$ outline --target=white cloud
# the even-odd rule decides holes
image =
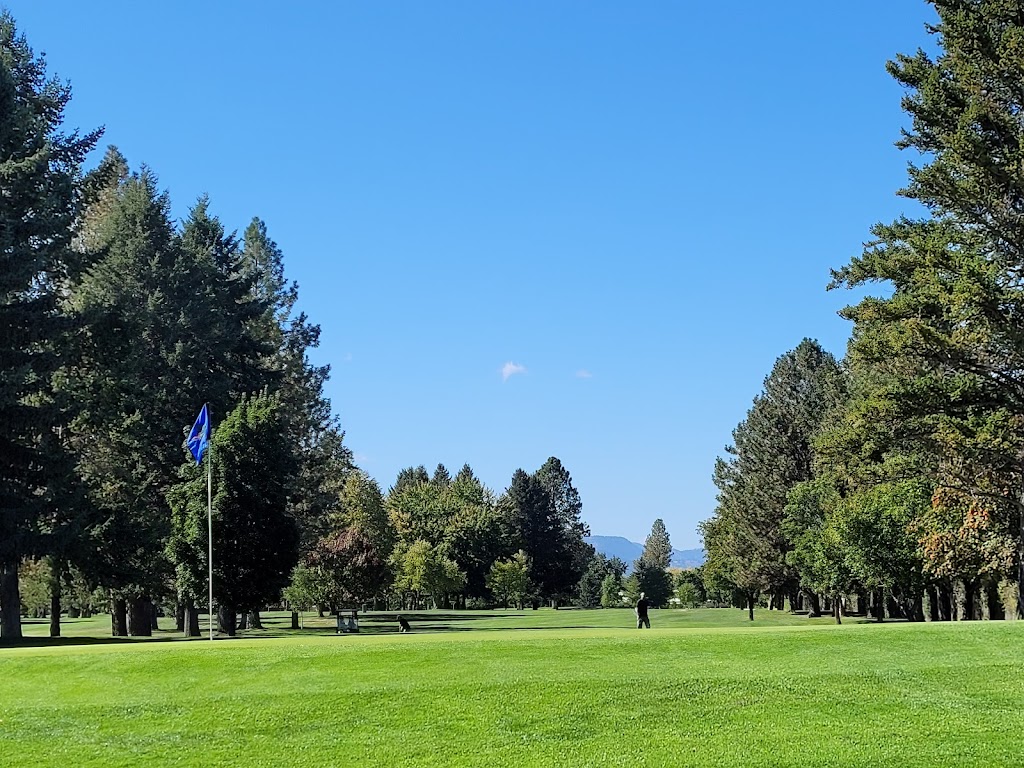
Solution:
[[[585,369],[580,369],[575,374],[577,378],[588,379],[592,378],[593,374],[589,371]]]
[[[525,366],[510,361],[505,363],[502,367],[501,370],[503,381],[507,381],[512,376],[518,374],[523,374],[527,372],[527,370]]]

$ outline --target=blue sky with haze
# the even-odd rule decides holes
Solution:
[[[841,356],[850,328],[835,312],[854,297],[826,290],[830,270],[858,252],[872,223],[916,210],[896,195],[910,159],[892,146],[906,120],[899,108],[901,90],[883,68],[892,55],[931,45],[923,27],[935,14],[922,0],[863,0],[853,3],[550,2],[172,3],[6,0],[23,33],[75,89],[68,124],[85,128],[106,125],[105,143],[117,144],[134,167],[147,163],[170,193],[177,218],[204,192],[228,228],[241,230],[257,214],[285,253],[287,274],[300,283],[300,308],[323,327],[317,359],[334,367],[328,391],[360,464],[386,489],[402,466],[443,462],[454,472],[466,461],[489,486],[501,492],[518,466],[531,471],[555,454],[572,473],[593,532],[643,541],[656,517],[663,518],[677,549],[698,545],[697,523],[714,510],[713,465],[777,357],[809,336]]]

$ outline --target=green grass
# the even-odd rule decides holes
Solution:
[[[566,629],[607,628],[630,629],[635,628],[635,617],[629,609],[608,610],[542,610],[442,611],[403,612],[411,621],[416,633],[508,630],[517,629]],[[783,626],[831,625],[835,622],[829,616],[813,619],[780,611],[757,611],[755,624],[750,624],[744,611],[720,609],[658,610],[650,612],[653,628],[666,629],[731,627],[740,628]],[[308,613],[302,615],[304,630],[290,630],[290,614],[281,611],[261,614],[265,629],[239,632],[239,637],[278,637],[334,633],[335,622],[332,617]],[[105,614],[87,619],[62,619],[62,643],[110,642],[110,618]],[[398,633],[395,612],[361,614],[360,619],[361,633],[373,635]],[[29,637],[49,641],[49,619],[25,620],[22,631]],[[173,619],[161,618],[159,622],[161,629],[153,635],[155,640],[184,640],[181,634],[173,631]],[[201,618],[201,630],[208,641],[206,615]],[[856,623],[867,620],[854,618],[845,621]],[[128,642],[143,642],[144,638],[131,638]]]
[[[236,640],[41,646],[0,650],[0,766],[334,766],[488,766],[873,765],[1020,765],[1024,726],[1023,623],[834,625],[764,610],[750,628],[739,611],[652,612],[653,631],[630,629],[628,611],[486,612],[450,621],[442,612],[417,617],[412,635],[393,634],[393,622],[365,621],[366,633],[337,637],[325,629],[293,634],[274,625],[257,637]],[[69,626],[68,631],[109,628],[106,617]]]

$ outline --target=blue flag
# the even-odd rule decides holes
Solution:
[[[187,440],[187,447],[195,459],[198,465],[202,462],[202,458],[207,448],[210,437],[210,423],[207,405],[204,405],[193,426]]]

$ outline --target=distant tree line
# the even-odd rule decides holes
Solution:
[[[1023,18],[1018,4],[986,0],[935,0],[937,54],[899,55],[887,69],[906,90],[902,105],[911,120],[898,146],[921,153],[901,194],[923,206],[926,215],[876,225],[863,253],[833,273],[832,288],[884,285],[884,295],[864,298],[840,313],[854,324],[846,358],[839,362],[810,340],[780,357],[714,473],[719,492],[715,515],[702,525],[708,556],[704,580],[730,590],[752,617],[755,604],[802,606],[811,613],[855,610],[916,620],[1012,619],[1021,616],[1024,567],[1024,165]]]
[[[285,596],[296,607],[326,609],[361,605],[395,609],[456,608],[497,603],[507,606],[578,603],[581,579],[596,554],[583,538],[590,533],[581,518],[582,503],[568,471],[554,456],[534,473],[516,470],[507,489],[499,496],[484,485],[467,464],[454,476],[440,463],[431,475],[423,465],[402,470],[386,494],[365,472],[353,470],[342,488],[337,509],[323,521],[324,526],[305,551]]]

